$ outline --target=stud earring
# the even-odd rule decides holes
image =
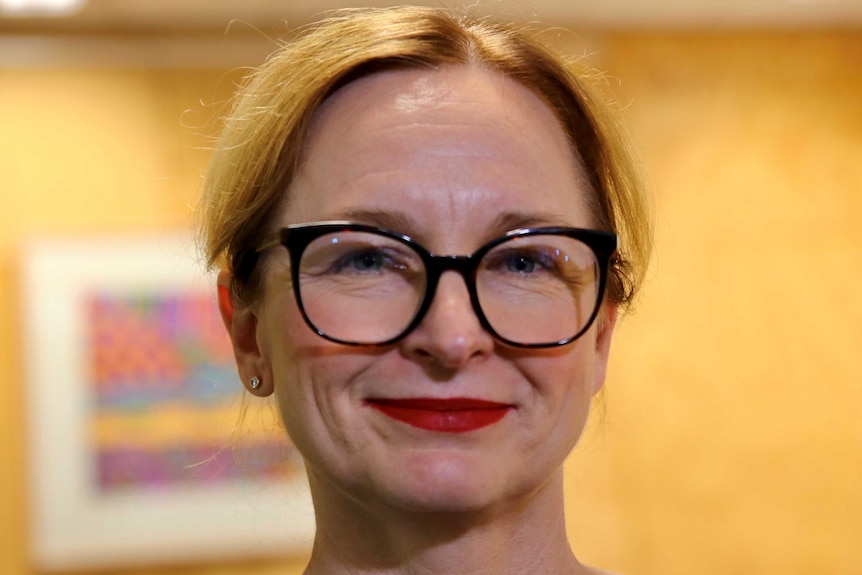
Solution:
[[[261,383],[260,379],[258,377],[254,376],[250,379],[250,386],[252,390],[256,390],[260,387]]]

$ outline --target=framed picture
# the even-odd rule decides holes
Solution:
[[[240,385],[227,336],[218,315],[213,278],[203,273],[190,238],[157,237],[48,240],[29,243],[22,255],[23,298],[30,471],[32,560],[37,567],[50,570],[209,560],[300,553],[310,548],[314,528],[311,504],[301,459],[286,437],[271,402],[246,395]]]

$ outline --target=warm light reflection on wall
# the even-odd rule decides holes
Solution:
[[[0,0],[0,15],[17,16],[63,16],[72,14],[82,9],[86,3],[86,0]]]

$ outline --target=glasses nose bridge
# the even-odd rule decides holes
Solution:
[[[437,287],[442,274],[447,271],[455,271],[461,276],[466,286],[472,302],[474,298],[474,280],[475,260],[473,256],[463,255],[430,255],[427,261],[427,298],[429,306],[435,296]]]
[[[474,264],[474,260],[472,256],[464,255],[430,255],[428,270],[430,280],[436,285],[443,273],[447,271],[454,271],[460,274],[469,287],[472,279]]]

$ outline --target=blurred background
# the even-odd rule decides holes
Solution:
[[[484,2],[476,10],[508,20],[535,21],[558,27],[551,39],[575,58],[585,57],[605,73],[646,167],[655,198],[657,250],[640,306],[619,328],[605,392],[589,432],[568,462],[567,511],[572,542],[581,559],[628,575],[739,574],[861,574],[862,562],[862,301],[858,295],[862,271],[862,3],[857,0],[617,0]],[[29,379],[24,359],[21,271],[24,245],[44,237],[105,240],[130,235],[187,232],[218,123],[238,82],[292,30],[328,9],[356,4],[345,1],[211,0],[77,0],[0,0],[0,386],[0,574],[42,574],[30,544],[32,481],[28,448],[27,385],[52,385]],[[230,560],[178,562],[152,557],[148,566],[116,565],[104,573],[175,574],[301,574],[305,556],[261,557],[250,552]]]

